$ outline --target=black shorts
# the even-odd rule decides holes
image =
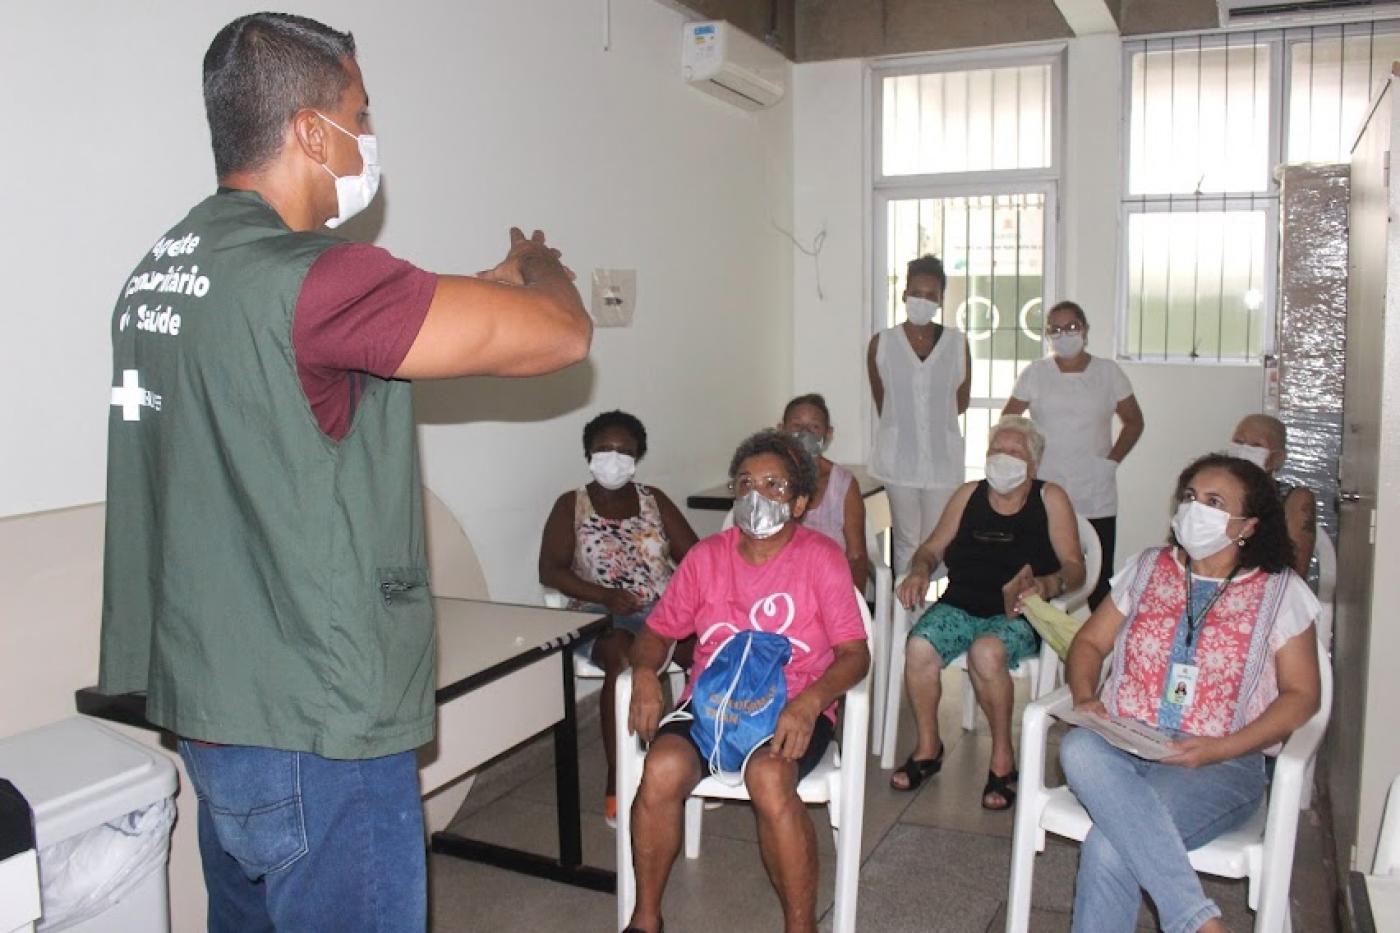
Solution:
[[[803,755],[797,762],[798,773],[797,778],[799,782],[814,770],[821,761],[834,735],[834,722],[824,713],[817,717],[807,748]],[[687,741],[694,750],[701,769],[702,776],[708,776],[708,763],[691,736],[690,728],[692,724],[690,720],[667,722],[658,729],[657,736],[666,735],[675,735]]]

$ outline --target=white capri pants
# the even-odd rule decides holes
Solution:
[[[885,489],[891,506],[894,569],[896,582],[903,577],[915,551],[932,532],[957,486],[924,488],[886,484]]]

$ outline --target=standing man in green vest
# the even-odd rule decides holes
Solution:
[[[319,232],[349,219],[373,200],[380,172],[353,37],[306,18],[264,12],[239,18],[218,32],[204,58],[203,85],[219,188],[152,245],[121,290],[111,322],[114,364],[110,419],[106,553],[100,685],[105,692],[146,691],[148,718],[174,733],[199,800],[198,825],[212,931],[421,931],[427,926],[424,839],[414,749],[432,738],[435,636],[428,582],[410,380],[482,374],[525,376],[553,371],[587,356],[592,324],[558,252],[514,229],[507,258],[481,276],[432,275],[369,245],[350,244]]]

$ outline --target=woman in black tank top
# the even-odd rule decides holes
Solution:
[[[1039,639],[1020,613],[1020,599],[1033,594],[1049,600],[1082,585],[1085,573],[1073,509],[1063,488],[1033,478],[1045,441],[1028,418],[1007,415],[994,427],[989,446],[985,481],[965,483],[951,499],[932,535],[918,549],[896,595],[910,612],[922,606],[934,568],[943,563],[948,569],[948,588],[939,601],[916,621],[905,647],[905,680],[918,728],[918,742],[905,763],[892,777],[891,786],[901,790],[914,788],[941,768],[943,745],[938,733],[941,669],[966,652],[974,690],[991,727],[993,747],[982,806],[998,811],[1014,804],[1016,775],[1011,735],[1013,692],[1010,671],[1039,650]]]

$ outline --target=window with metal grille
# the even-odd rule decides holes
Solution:
[[[1119,355],[1127,360],[1258,364],[1271,351],[1277,258],[1278,192],[1273,169],[1282,162],[1345,162],[1373,92],[1400,52],[1400,34],[1378,23],[1181,37],[1124,43],[1125,169],[1121,244]]]
[[[1058,176],[1058,90],[1061,72],[1060,53],[1017,52],[931,58],[921,65],[903,64],[875,71],[875,264],[872,329],[877,332],[905,321],[902,293],[907,262],[930,252],[943,260],[948,279],[940,322],[966,333],[972,358],[972,399],[962,422],[967,452],[966,477],[982,477],[989,432],[1023,368],[1044,355],[1042,309],[1045,296],[1053,293],[1055,204]]]

